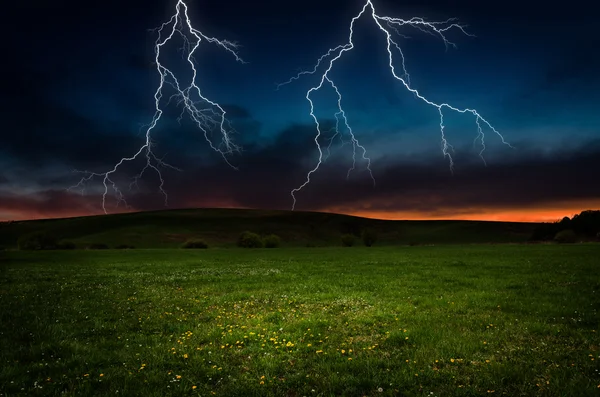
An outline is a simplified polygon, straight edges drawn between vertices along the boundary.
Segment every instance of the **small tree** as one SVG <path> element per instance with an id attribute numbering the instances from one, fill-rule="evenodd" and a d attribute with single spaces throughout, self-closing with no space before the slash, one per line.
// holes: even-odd
<path id="1" fill-rule="evenodd" d="M 559 243 L 573 243 L 577 242 L 577 236 L 573 230 L 569 229 L 565 230 L 563 230 L 559 232 L 555 235 L 554 240 Z"/>
<path id="2" fill-rule="evenodd" d="M 569 228 L 571 225 L 571 220 L 570 218 L 565 216 L 558 223 L 559 227 L 564 230 Z"/>
<path id="3" fill-rule="evenodd" d="M 277 248 L 280 246 L 281 242 L 281 238 L 275 234 L 271 234 L 271 235 L 265 237 L 263 241 L 266 248 Z"/>
<path id="4" fill-rule="evenodd" d="M 190 239 L 185 242 L 182 246 L 182 248 L 187 249 L 207 249 L 208 245 L 205 241 L 201 239 L 196 238 L 194 239 Z"/>
<path id="5" fill-rule="evenodd" d="M 245 231 L 239 236 L 237 244 L 239 247 L 246 248 L 263 248 L 263 242 L 261 238 L 258 234 L 249 231 Z"/>
<path id="6" fill-rule="evenodd" d="M 346 247 L 351 247 L 354 245 L 355 241 L 355 236 L 352 234 L 345 234 L 341 236 L 342 245 Z"/>
<path id="7" fill-rule="evenodd" d="M 372 229 L 364 229 L 362 233 L 362 239 L 365 246 L 370 247 L 377 241 L 377 236 L 376 232 Z"/>

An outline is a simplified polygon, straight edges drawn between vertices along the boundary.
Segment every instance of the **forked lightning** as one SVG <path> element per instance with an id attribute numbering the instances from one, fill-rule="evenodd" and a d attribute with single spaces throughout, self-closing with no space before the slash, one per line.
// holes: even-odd
<path id="1" fill-rule="evenodd" d="M 335 137 L 341 134 L 339 127 L 339 117 L 343 120 L 344 125 L 348 131 L 353 148 L 353 165 L 348 171 L 348 176 L 356 165 L 356 153 L 357 147 L 362 153 L 362 157 L 367 163 L 367 168 L 374 183 L 375 181 L 370 167 L 371 162 L 366 153 L 366 149 L 359 143 L 349 124 L 346 114 L 342 106 L 342 96 L 337 86 L 329 75 L 336 61 L 340 59 L 345 52 L 351 51 L 354 47 L 353 39 L 355 22 L 369 10 L 372 18 L 383 35 L 387 43 L 387 50 L 390 70 L 394 78 L 402 83 L 406 89 L 423 102 L 438 109 L 440 117 L 441 145 L 443 155 L 448 158 L 451 172 L 453 172 L 454 162 L 449 150 L 453 150 L 444 133 L 444 109 L 461 113 L 469 113 L 474 116 L 478 134 L 475 140 L 481 142 L 481 150 L 479 154 L 483 161 L 483 152 L 485 148 L 482 124 L 499 136 L 503 144 L 513 148 L 494 127 L 474 109 L 462 109 L 454 107 L 447 103 L 438 104 L 426 98 L 418 91 L 411 87 L 410 77 L 406 69 L 404 54 L 395 37 L 407 37 L 400 33 L 400 28 L 407 26 L 428 34 L 441 38 L 446 47 L 456 45 L 448 40 L 445 34 L 451 30 L 460 30 L 464 35 L 472 36 L 454 18 L 439 22 L 430 22 L 420 17 L 415 17 L 408 20 L 377 15 L 374 5 L 371 0 L 367 0 L 360 12 L 350 22 L 348 43 L 330 49 L 320 57 L 312 70 L 302 71 L 287 81 L 278 85 L 278 90 L 281 86 L 291 83 L 305 75 L 315 75 L 323 64 L 325 69 L 320 78 L 319 84 L 309 89 L 305 95 L 310 105 L 310 116 L 315 120 L 317 132 L 314 139 L 319 153 L 318 161 L 315 167 L 309 171 L 303 184 L 290 192 L 293 200 L 292 210 L 296 209 L 296 194 L 310 183 L 312 174 L 316 172 L 324 160 L 322 147 L 318 140 L 322 134 L 319 122 L 314 113 L 314 105 L 310 95 L 327 84 L 336 91 L 338 110 L 335 115 L 336 121 Z M 394 61 L 394 54 L 400 58 L 401 74 L 398 74 Z M 329 152 L 331 141 L 327 148 Z"/>
<path id="2" fill-rule="evenodd" d="M 159 188 L 164 197 L 166 206 L 168 197 L 164 187 L 164 180 L 160 169 L 164 167 L 179 170 L 174 166 L 167 164 L 155 155 L 151 135 L 163 114 L 163 108 L 169 104 L 172 100 L 176 100 L 178 104 L 183 104 L 183 109 L 178 121 L 187 112 L 195 124 L 203 133 L 207 142 L 213 150 L 221 154 L 227 163 L 234 168 L 227 159 L 227 155 L 240 149 L 233 143 L 231 135 L 234 132 L 226 117 L 226 111 L 217 103 L 203 95 L 196 81 L 197 77 L 197 71 L 194 61 L 194 54 L 203 40 L 216 45 L 233 55 L 238 62 L 245 63 L 238 54 L 238 47 L 236 43 L 207 36 L 193 27 L 188 14 L 188 8 L 184 0 L 178 0 L 175 14 L 166 22 L 154 30 L 158 32 L 158 37 L 155 43 L 155 64 L 160 77 L 160 82 L 154 96 L 155 102 L 155 112 L 151 122 L 145 128 L 145 142 L 133 156 L 125 157 L 118 161 L 112 169 L 103 173 L 80 171 L 86 175 L 74 186 L 68 189 L 80 189 L 83 195 L 86 184 L 96 178 L 101 178 L 104 188 L 102 196 L 102 209 L 107 213 L 106 200 L 111 188 L 117 200 L 117 204 L 122 203 L 128 206 L 123 193 L 114 180 L 114 175 L 124 163 L 133 161 L 139 158 L 145 158 L 145 165 L 139 173 L 133 179 L 130 188 L 149 170 L 153 170 L 158 176 L 160 181 Z M 161 64 L 161 50 L 175 35 L 180 35 L 184 42 L 183 51 L 187 54 L 186 59 L 192 71 L 192 77 L 190 85 L 183 87 L 173 71 Z M 161 104 L 165 86 L 172 87 L 176 92 L 168 98 L 165 104 Z M 213 144 L 208 133 L 219 130 L 221 137 L 221 142 L 217 145 Z"/>

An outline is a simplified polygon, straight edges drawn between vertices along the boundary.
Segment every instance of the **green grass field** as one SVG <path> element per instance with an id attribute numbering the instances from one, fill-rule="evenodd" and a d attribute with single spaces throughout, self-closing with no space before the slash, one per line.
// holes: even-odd
<path id="1" fill-rule="evenodd" d="M 391 247 L 171 250 L 4 252 L 0 267 L 0 396 L 18 395 L 229 396 L 336 396 L 479 396 L 483 395 L 600 396 L 600 244 L 576 245 L 476 245 Z"/>

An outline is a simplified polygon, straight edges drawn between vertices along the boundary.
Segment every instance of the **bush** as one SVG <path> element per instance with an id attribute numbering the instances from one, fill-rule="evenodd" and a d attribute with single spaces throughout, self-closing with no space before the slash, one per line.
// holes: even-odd
<path id="1" fill-rule="evenodd" d="M 573 243 L 577 242 L 577 236 L 573 230 L 569 229 L 565 230 L 563 230 L 559 232 L 555 235 L 554 240 L 559 243 Z"/>
<path id="2" fill-rule="evenodd" d="M 107 249 L 109 248 L 107 244 L 101 243 L 92 243 L 87 246 L 86 249 L 94 250 L 98 250 Z"/>
<path id="3" fill-rule="evenodd" d="M 258 234 L 249 231 L 245 231 L 239 236 L 237 244 L 238 246 L 244 248 L 263 248 L 263 242 L 261 238 Z"/>
<path id="4" fill-rule="evenodd" d="M 355 236 L 352 234 L 344 234 L 341 238 L 342 241 L 342 245 L 346 247 L 351 247 L 354 245 L 355 241 Z"/>
<path id="5" fill-rule="evenodd" d="M 204 240 L 200 239 L 188 239 L 182 246 L 182 248 L 187 249 L 207 249 L 208 245 Z"/>
<path id="6" fill-rule="evenodd" d="M 70 241 L 62 241 L 57 244 L 56 248 L 60 250 L 72 250 L 76 249 L 76 246 L 74 242 Z"/>
<path id="7" fill-rule="evenodd" d="M 271 234 L 271 235 L 265 237 L 263 241 L 266 248 L 277 248 L 280 246 L 281 242 L 281 238 L 275 234 Z"/>
<path id="8" fill-rule="evenodd" d="M 362 233 L 362 239 L 365 246 L 370 247 L 377 241 L 377 235 L 375 231 L 371 229 L 364 229 Z"/>
<path id="9" fill-rule="evenodd" d="M 57 245 L 57 240 L 53 237 L 48 235 L 44 232 L 35 232 L 20 237 L 18 240 L 18 248 L 21 250 L 45 250 L 56 249 Z"/>
<path id="10" fill-rule="evenodd" d="M 122 244 L 115 247 L 117 249 L 135 249 L 135 246 L 126 244 Z"/>

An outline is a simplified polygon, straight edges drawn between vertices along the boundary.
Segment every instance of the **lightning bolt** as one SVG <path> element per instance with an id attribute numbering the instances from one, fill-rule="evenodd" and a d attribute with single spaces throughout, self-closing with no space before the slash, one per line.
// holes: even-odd
<path id="1" fill-rule="evenodd" d="M 237 169 L 228 160 L 226 156 L 241 149 L 230 139 L 234 131 L 226 117 L 226 111 L 217 103 L 204 96 L 196 81 L 197 77 L 194 54 L 203 40 L 216 45 L 234 56 L 237 62 L 246 63 L 238 54 L 238 45 L 234 42 L 211 37 L 194 28 L 188 14 L 188 7 L 183 0 L 178 0 L 175 14 L 166 22 L 151 31 L 159 32 L 155 44 L 155 65 L 160 77 L 160 82 L 154 96 L 155 102 L 155 112 L 151 121 L 145 128 L 145 142 L 133 156 L 121 158 L 110 171 L 102 173 L 74 170 L 85 175 L 78 183 L 66 190 L 79 189 L 84 194 L 86 184 L 96 178 L 101 178 L 104 189 L 102 196 L 102 207 L 106 215 L 106 202 L 110 189 L 114 192 L 118 207 L 121 202 L 128 207 L 125 196 L 114 180 L 114 175 L 123 164 L 142 158 L 146 161 L 140 173 L 135 176 L 129 187 L 131 191 L 147 171 L 154 171 L 160 180 L 159 189 L 165 200 L 165 205 L 168 205 L 168 196 L 164 188 L 164 181 L 161 171 L 162 167 L 180 171 L 182 170 L 165 162 L 154 153 L 153 148 L 155 144 L 151 138 L 151 133 L 155 129 L 163 114 L 162 104 L 165 86 L 173 88 L 176 92 L 167 99 L 165 107 L 175 100 L 178 106 L 183 104 L 183 109 L 176 121 L 181 121 L 186 112 L 204 136 L 212 149 L 221 155 L 232 168 Z M 182 56 L 188 63 L 192 71 L 191 82 L 185 87 L 180 83 L 175 74 L 161 63 L 161 50 L 177 34 L 183 39 Z M 209 133 L 217 129 L 221 135 L 221 142 L 216 146 L 209 137 Z"/>
<path id="2" fill-rule="evenodd" d="M 453 148 L 446 138 L 444 131 L 444 109 L 464 114 L 468 113 L 474 116 L 478 134 L 474 142 L 480 141 L 482 149 L 478 154 L 484 162 L 483 153 L 485 149 L 483 126 L 487 126 L 490 130 L 500 137 L 503 144 L 513 148 L 493 126 L 474 109 L 467 108 L 463 109 L 455 107 L 447 103 L 436 103 L 428 99 L 417 90 L 411 87 L 410 77 L 405 64 L 405 56 L 395 37 L 408 38 L 400 32 L 400 28 L 407 26 L 441 39 L 447 50 L 450 45 L 456 49 L 456 45 L 446 38 L 446 33 L 451 30 L 459 30 L 465 35 L 474 37 L 465 30 L 466 26 L 458 24 L 454 18 L 439 22 L 428 21 L 420 17 L 414 17 L 410 19 L 404 19 L 378 15 L 371 0 L 367 0 L 360 12 L 350 22 L 348 42 L 330 49 L 318 59 L 312 70 L 302 71 L 285 82 L 277 85 L 278 89 L 297 80 L 306 75 L 315 75 L 322 66 L 326 69 L 321 75 L 319 84 L 309 89 L 306 94 L 306 98 L 310 105 L 310 116 L 314 119 L 317 132 L 314 139 L 319 155 L 317 165 L 307 173 L 304 183 L 290 192 L 293 200 L 292 211 L 296 205 L 296 194 L 310 183 L 312 174 L 316 172 L 328 156 L 324 158 L 319 139 L 322 135 L 320 123 L 314 113 L 314 105 L 310 95 L 325 85 L 330 85 L 338 95 L 336 118 L 335 137 L 342 132 L 339 129 L 339 117 L 348 131 L 353 148 L 353 159 L 352 166 L 348 171 L 347 178 L 355 168 L 357 148 L 362 152 L 362 157 L 367 163 L 367 168 L 374 183 L 375 183 L 371 168 L 371 162 L 366 153 L 366 149 L 360 145 L 350 126 L 345 112 L 342 107 L 342 96 L 337 86 L 329 75 L 336 61 L 340 59 L 344 53 L 351 51 L 354 47 L 353 39 L 355 22 L 370 10 L 370 15 L 385 38 L 387 43 L 388 63 L 392 76 L 397 80 L 418 99 L 433 107 L 437 108 L 440 118 L 441 146 L 443 156 L 448 158 L 451 173 L 454 169 L 454 161 L 450 152 Z M 400 57 L 401 73 L 396 70 L 394 59 L 395 52 Z M 331 145 L 331 141 L 327 148 L 328 153 Z"/>

